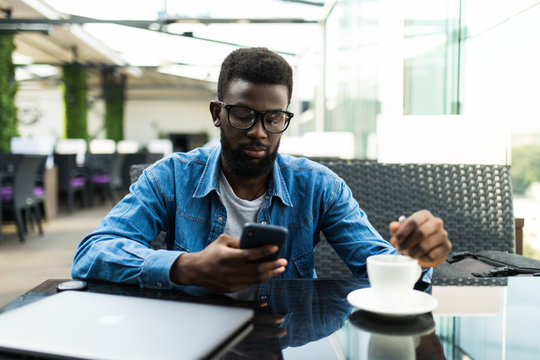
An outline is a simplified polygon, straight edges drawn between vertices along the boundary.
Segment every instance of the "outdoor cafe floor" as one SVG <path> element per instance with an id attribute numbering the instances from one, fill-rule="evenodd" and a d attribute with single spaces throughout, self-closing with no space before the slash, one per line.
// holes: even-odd
<path id="1" fill-rule="evenodd" d="M 43 222 L 44 236 L 39 236 L 37 229 L 30 231 L 25 243 L 19 242 L 14 223 L 4 223 L 2 230 L 2 239 L 0 243 L 0 308 L 30 289 L 50 278 L 69 278 L 72 259 L 76 248 L 81 239 L 95 228 L 111 208 L 111 204 L 93 206 L 95 207 L 88 209 L 76 208 L 71 215 L 62 212 L 52 219 Z"/>

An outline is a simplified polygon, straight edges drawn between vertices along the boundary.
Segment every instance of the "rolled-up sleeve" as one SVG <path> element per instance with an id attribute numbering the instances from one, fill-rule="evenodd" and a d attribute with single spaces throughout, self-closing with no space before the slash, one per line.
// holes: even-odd
<path id="1" fill-rule="evenodd" d="M 71 274 L 73 278 L 101 280 L 122 283 L 137 284 L 141 287 L 152 288 L 170 288 L 175 286 L 170 279 L 170 268 L 183 251 L 154 250 L 150 248 L 151 241 L 162 231 L 166 231 L 168 222 L 167 199 L 161 192 L 155 174 L 151 174 L 145 170 L 137 183 L 133 184 L 130 189 L 130 193 L 113 208 L 96 229 L 82 240 L 75 253 Z"/>

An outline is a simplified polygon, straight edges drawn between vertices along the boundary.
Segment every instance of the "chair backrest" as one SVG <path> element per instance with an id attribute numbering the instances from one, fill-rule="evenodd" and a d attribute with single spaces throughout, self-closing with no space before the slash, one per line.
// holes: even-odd
<path id="1" fill-rule="evenodd" d="M 85 159 L 85 166 L 91 173 L 110 174 L 112 170 L 112 167 L 114 162 L 115 154 L 111 153 L 87 153 Z"/>
<path id="2" fill-rule="evenodd" d="M 6 172 L 9 173 L 13 173 L 15 170 L 16 166 L 20 160 L 21 156 L 21 154 L 6 153 L 0 153 L 0 171 Z"/>
<path id="3" fill-rule="evenodd" d="M 131 170 L 132 166 L 139 164 L 146 164 L 146 168 L 152 163 L 158 160 L 162 156 L 159 154 L 154 154 L 139 152 L 141 153 L 124 154 L 124 160 L 122 163 L 121 173 L 122 181 L 122 186 L 126 191 L 132 183 L 138 179 L 138 175 L 134 181 L 131 177 Z M 141 171 L 142 174 L 144 167 Z"/>
<path id="4" fill-rule="evenodd" d="M 54 163 L 56 164 L 58 171 L 58 189 L 61 191 L 69 191 L 72 187 L 72 180 L 77 174 L 77 169 L 76 154 L 54 154 Z"/>
<path id="5" fill-rule="evenodd" d="M 354 161 L 320 161 L 342 177 L 351 189 L 354 196 L 372 224 L 385 239 L 389 239 L 388 224 L 402 215 L 408 215 L 420 209 L 428 209 L 435 215 L 442 218 L 453 245 L 453 252 L 465 251 L 496 250 L 515 253 L 515 233 L 511 182 L 509 166 L 501 165 L 426 164 L 388 164 L 353 160 Z"/>
<path id="6" fill-rule="evenodd" d="M 34 192 L 34 188 L 36 183 L 37 174 L 40 167 L 43 164 L 47 157 L 46 155 L 20 155 L 20 159 L 15 170 L 13 186 L 13 201 L 16 208 L 32 206 L 36 201 L 36 196 Z"/>
<path id="7" fill-rule="evenodd" d="M 134 164 L 130 166 L 129 174 L 131 183 L 132 183 L 136 182 L 144 170 L 145 169 L 151 165 L 152 164 Z"/>

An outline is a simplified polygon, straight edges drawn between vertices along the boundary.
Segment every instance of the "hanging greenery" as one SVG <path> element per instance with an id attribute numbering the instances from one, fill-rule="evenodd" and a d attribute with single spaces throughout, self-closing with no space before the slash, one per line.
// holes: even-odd
<path id="1" fill-rule="evenodd" d="M 102 88 L 105 105 L 105 118 L 104 118 L 106 134 L 106 138 L 118 141 L 124 139 L 124 131 L 123 127 L 125 95 L 126 76 L 122 74 L 117 73 L 114 68 L 106 68 L 102 70 Z"/>
<path id="2" fill-rule="evenodd" d="M 64 106 L 65 112 L 65 138 L 79 138 L 88 140 L 87 117 L 88 104 L 87 99 L 87 69 L 79 64 L 63 65 L 63 74 L 62 78 L 63 82 Z"/>
<path id="3" fill-rule="evenodd" d="M 15 97 L 18 87 L 15 77 L 15 66 L 12 61 L 12 55 L 15 48 L 13 34 L 0 34 L 0 152 L 10 152 L 10 142 L 12 137 L 18 136 L 17 125 L 17 108 L 15 104 Z"/>

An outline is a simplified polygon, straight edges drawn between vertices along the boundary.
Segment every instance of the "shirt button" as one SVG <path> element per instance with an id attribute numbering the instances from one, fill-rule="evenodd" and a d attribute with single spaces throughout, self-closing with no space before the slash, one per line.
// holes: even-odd
<path id="1" fill-rule="evenodd" d="M 259 298 L 263 301 L 266 301 L 267 300 L 267 296 L 266 295 L 263 295 Z"/>
<path id="2" fill-rule="evenodd" d="M 162 283 L 161 282 L 157 282 L 156 285 L 158 287 L 162 287 Z"/>
<path id="3" fill-rule="evenodd" d="M 265 198 L 267 200 L 270 198 L 269 195 L 266 195 Z"/>
<path id="4" fill-rule="evenodd" d="M 261 221 L 261 225 L 262 224 L 264 225 L 268 223 L 265 221 Z"/>
<path id="5" fill-rule="evenodd" d="M 220 222 L 224 221 L 223 220 L 223 217 L 220 216 L 220 218 L 219 216 L 217 220 Z"/>

